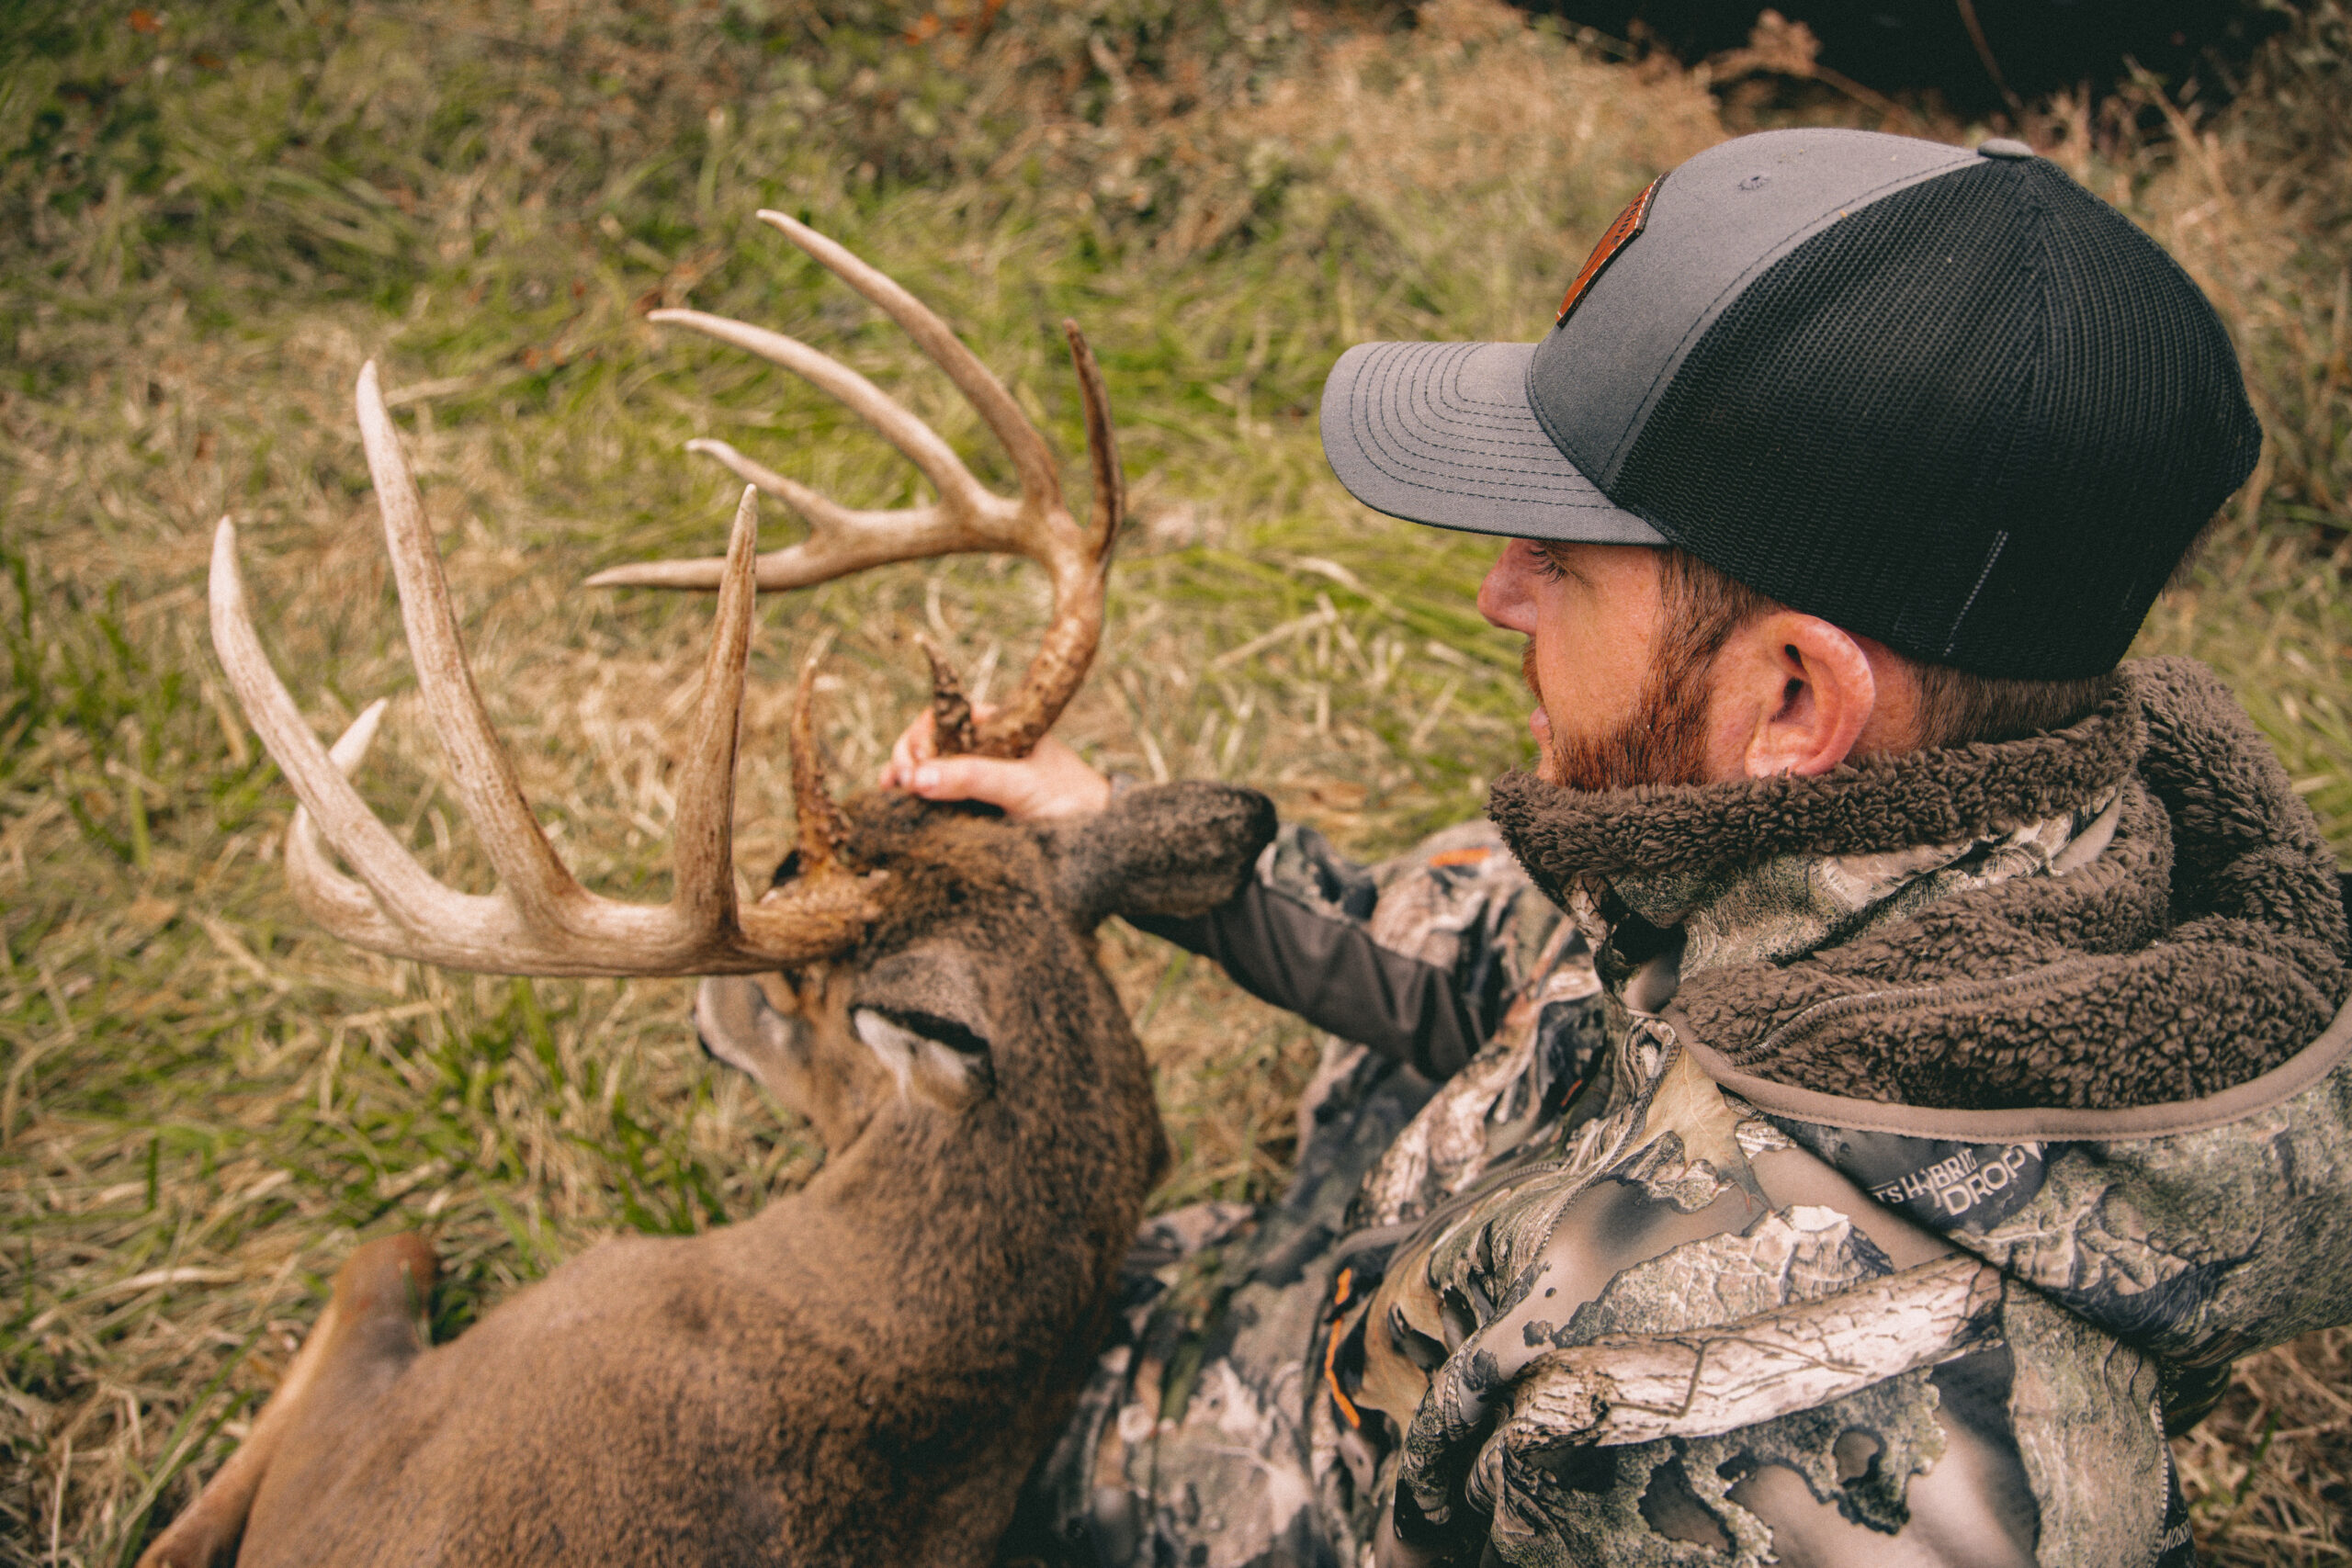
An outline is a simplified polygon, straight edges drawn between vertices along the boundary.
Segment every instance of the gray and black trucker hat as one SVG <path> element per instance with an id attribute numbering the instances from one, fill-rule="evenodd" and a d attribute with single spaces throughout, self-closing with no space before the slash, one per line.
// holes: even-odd
<path id="1" fill-rule="evenodd" d="M 2131 222 L 2021 143 L 1995 140 L 1975 150 L 1876 133 L 1815 129 L 1759 133 L 1722 143 L 1662 175 L 1613 222 L 1571 286 L 1554 327 L 1538 344 L 1375 343 L 1349 349 L 1326 381 L 1320 434 L 1336 476 L 1363 502 L 1387 514 L 1440 526 L 1541 539 L 1679 546 L 1761 592 L 1917 658 L 1995 675 L 2058 679 L 2111 669 L 2196 533 L 2252 468 L 2261 440 L 2225 330 L 2188 276 Z"/>

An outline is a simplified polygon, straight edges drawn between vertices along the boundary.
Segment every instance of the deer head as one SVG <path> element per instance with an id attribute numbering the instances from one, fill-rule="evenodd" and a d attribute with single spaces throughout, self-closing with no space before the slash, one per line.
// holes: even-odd
<path id="1" fill-rule="evenodd" d="M 953 1104 L 992 1088 L 983 965 L 948 931 L 1024 887 L 1067 928 L 1082 932 L 1125 898 L 1201 908 L 1228 894 L 1263 829 L 1263 803 L 1241 792 L 1200 790 L 1146 800 L 1079 829 L 1038 834 L 904 799 L 865 798 L 845 813 L 828 795 L 811 719 L 816 657 L 803 664 L 790 731 L 797 848 L 756 901 L 739 901 L 730 858 L 736 756 L 756 592 L 804 587 L 888 562 L 971 551 L 1021 554 L 1045 568 L 1054 586 L 1054 615 L 1018 690 L 986 719 L 976 716 L 944 654 L 926 641 L 941 750 L 1021 756 L 1050 728 L 1085 676 L 1102 629 L 1107 570 L 1125 505 L 1122 477 L 1102 376 L 1076 323 L 1063 323 L 1083 397 L 1095 496 L 1091 526 L 1080 527 L 1065 504 L 1054 454 L 1003 386 L 926 306 L 853 254 L 783 214 L 759 216 L 883 310 L 951 377 L 1012 456 L 1020 493 L 990 491 L 928 425 L 856 371 L 782 333 L 695 310 L 651 313 L 783 365 L 842 400 L 914 462 L 938 491 L 933 503 L 884 513 L 851 510 L 712 439 L 688 444 L 747 479 L 724 558 L 639 564 L 597 574 L 590 585 L 716 589 L 718 615 L 676 795 L 673 897 L 659 908 L 612 900 L 582 888 L 543 834 L 486 715 L 464 654 L 436 548 L 370 362 L 357 380 L 357 414 L 423 694 L 459 800 L 499 874 L 494 893 L 465 895 L 434 879 L 368 809 L 350 784 L 385 707 L 370 705 L 330 750 L 319 745 L 259 645 L 238 570 L 233 525 L 220 523 L 210 574 L 214 641 L 238 699 L 300 799 L 285 843 L 288 882 L 300 904 L 329 931 L 366 949 L 462 968 L 521 975 L 769 976 L 705 982 L 695 1015 L 706 1044 L 721 1059 L 752 1072 L 838 1137 L 863 1124 L 877 1085 Z M 804 541 L 756 553 L 757 495 L 778 496 L 809 523 Z M 819 1024 L 863 1043 L 821 1071 L 794 1041 Z"/>

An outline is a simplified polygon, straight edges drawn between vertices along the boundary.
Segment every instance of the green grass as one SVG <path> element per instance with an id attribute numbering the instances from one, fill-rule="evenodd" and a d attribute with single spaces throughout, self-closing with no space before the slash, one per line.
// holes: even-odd
<path id="1" fill-rule="evenodd" d="M 1647 178 L 1724 133 L 1715 101 L 1685 74 L 1623 65 L 1467 0 L 1397 15 L 1153 0 L 944 14 L 934 35 L 878 6 L 268 3 L 172 8 L 144 32 L 128 7 L 20 7 L 0 28 L 0 626 L 9 675 L 0 704 L 0 1562 L 122 1562 L 234 1440 L 356 1236 L 426 1225 L 447 1263 L 444 1331 L 613 1230 L 685 1230 L 751 1213 L 820 1157 L 799 1126 L 694 1050 L 680 982 L 509 982 L 372 958 L 318 936 L 283 894 L 275 850 L 291 800 L 225 697 L 205 630 L 201 575 L 214 520 L 235 516 L 266 637 L 305 709 L 332 729 L 379 694 L 399 698 L 362 787 L 431 865 L 469 887 L 487 877 L 421 729 L 349 405 L 359 363 L 380 361 L 441 538 L 483 689 L 560 849 L 602 890 L 659 897 L 676 727 L 706 630 L 708 602 L 576 587 L 616 560 L 718 549 L 733 483 L 680 448 L 707 432 L 858 505 L 914 499 L 910 468 L 824 399 L 769 368 L 642 321 L 650 304 L 688 302 L 792 331 L 902 395 L 998 483 L 1007 467 L 944 383 L 888 325 L 751 217 L 763 205 L 803 214 L 930 299 L 1007 379 L 1065 454 L 1079 452 L 1078 402 L 1056 323 L 1080 321 L 1107 372 L 1136 498 L 1100 667 L 1063 733 L 1108 767 L 1254 782 L 1361 853 L 1381 854 L 1477 810 L 1491 773 L 1526 756 L 1515 647 L 1468 607 L 1492 545 L 1366 514 L 1328 478 L 1312 428 L 1320 377 L 1362 337 L 1532 333 L 1599 229 Z M 2089 116 L 2066 154 L 2198 270 L 2239 332 L 2273 437 L 2270 469 L 2188 590 L 2161 606 L 2143 642 L 2211 659 L 2244 694 L 2341 849 L 2352 850 L 2343 238 L 2326 11 L 2197 158 Z M 913 633 L 944 630 L 969 675 L 1008 679 L 1044 618 L 1031 570 L 969 561 L 899 567 L 772 602 L 763 614 L 740 812 L 747 875 L 786 846 L 782 691 L 797 650 L 833 626 L 824 724 L 843 788 L 868 774 L 922 692 Z M 1163 945 L 1114 926 L 1102 949 L 1153 1053 L 1180 1163 L 1159 1202 L 1278 1191 L 1315 1041 Z M 2345 1465 L 2321 1439 L 2278 1438 L 2248 1467 L 2272 1402 L 2197 1462 L 2209 1549 L 2254 1562 L 2319 1528 L 2289 1516 Z"/>

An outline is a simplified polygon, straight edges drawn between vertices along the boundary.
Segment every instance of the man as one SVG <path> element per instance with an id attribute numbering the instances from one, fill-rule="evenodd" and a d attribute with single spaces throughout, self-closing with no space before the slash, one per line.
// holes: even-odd
<path id="1" fill-rule="evenodd" d="M 1525 634 L 1539 769 L 1498 782 L 1490 817 L 1370 874 L 1293 828 L 1231 906 L 1162 933 L 1217 958 L 1248 987 L 1369 1048 L 1332 1054 L 1309 1101 L 1297 1185 L 1281 1206 L 1168 1215 L 1139 1246 L 1128 1328 L 1032 1495 L 1016 1551 L 1123 1562 L 2146 1563 L 2192 1556 L 2165 1444 L 2217 1396 L 2232 1356 L 2352 1315 L 2352 960 L 2344 886 L 2315 821 L 2219 682 L 2186 660 L 2118 664 L 2154 596 L 2254 462 L 2259 438 L 2224 332 L 2191 282 L 2135 228 L 2018 142 L 1965 150 L 1856 131 L 1797 130 L 1728 141 L 1662 176 L 1611 225 L 1539 344 L 1367 344 L 1343 356 L 1325 389 L 1322 436 L 1337 474 L 1367 504 L 1407 519 L 1509 537 L 1478 597 L 1488 620 Z M 885 782 L 1041 818 L 1098 809 L 1114 786 L 1052 742 L 1023 763 L 933 758 L 921 726 L 903 739 Z"/>

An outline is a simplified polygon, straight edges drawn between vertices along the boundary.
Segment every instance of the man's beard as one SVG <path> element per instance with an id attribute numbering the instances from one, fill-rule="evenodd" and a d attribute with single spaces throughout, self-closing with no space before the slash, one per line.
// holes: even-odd
<path id="1" fill-rule="evenodd" d="M 1555 723 L 1551 728 L 1547 752 L 1556 782 L 1568 789 L 1596 791 L 1645 784 L 1688 784 L 1704 781 L 1708 684 L 1704 677 L 1713 657 L 1669 637 L 1645 680 L 1632 718 L 1612 731 L 1600 736 L 1566 736 Z M 1521 671 L 1540 705 L 1544 697 L 1536 676 L 1534 643 L 1531 638 L 1523 654 Z"/>

